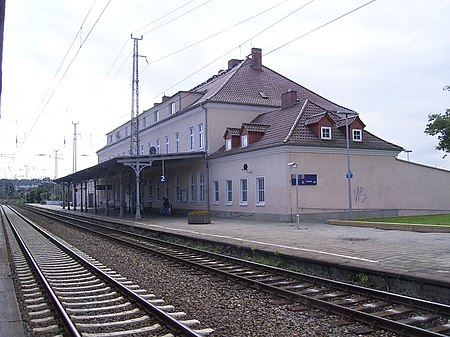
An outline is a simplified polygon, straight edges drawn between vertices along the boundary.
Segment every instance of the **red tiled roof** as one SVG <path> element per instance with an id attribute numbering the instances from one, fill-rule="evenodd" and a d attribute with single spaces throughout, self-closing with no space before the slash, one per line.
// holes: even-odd
<path id="1" fill-rule="evenodd" d="M 264 133 L 266 130 L 270 125 L 261 124 L 255 123 L 243 123 L 241 129 L 244 127 L 249 131 L 251 132 L 255 132 Z"/>
<path id="2" fill-rule="evenodd" d="M 267 126 L 261 138 L 244 148 L 240 147 L 226 152 L 222 149 L 212 155 L 226 155 L 258 148 L 288 144 L 303 146 L 326 147 L 346 147 L 346 140 L 344 131 L 339 128 L 333 128 L 333 140 L 322 140 L 314 135 L 307 125 L 326 113 L 339 126 L 346 121 L 335 112 L 342 111 L 354 112 L 349 109 L 339 105 L 323 97 L 264 66 L 260 69 L 254 69 L 251 64 L 252 60 L 248 58 L 232 68 L 221 72 L 191 90 L 193 92 L 201 92 L 205 94 L 194 104 L 210 102 L 261 106 L 274 108 L 274 110 L 261 114 L 248 124 L 244 125 L 258 124 Z M 363 142 L 352 142 L 353 148 L 401 151 L 401 147 L 385 141 L 364 130 L 363 131 Z M 297 91 L 298 103 L 286 109 L 281 109 L 281 95 L 289 91 Z M 360 117 L 351 116 L 349 120 Z"/>
<path id="3" fill-rule="evenodd" d="M 313 147 L 346 147 L 346 139 L 344 130 L 337 128 L 333 128 L 333 140 L 322 140 L 314 135 L 307 125 L 307 121 L 325 114 L 327 110 L 311 101 L 307 101 L 302 111 L 303 104 L 298 103 L 291 107 L 286 109 L 278 109 L 265 113 L 261 114 L 254 119 L 252 123 L 271 125 L 260 139 L 244 148 L 240 147 L 224 152 L 222 149 L 213 154 L 212 157 L 231 154 L 263 148 L 286 145 L 293 145 Z M 379 150 L 398 151 L 402 151 L 401 147 L 385 141 L 364 130 L 363 142 L 352 142 L 351 147 L 353 148 Z M 335 122 L 340 121 L 341 117 L 337 114 L 329 113 L 330 118 Z"/>

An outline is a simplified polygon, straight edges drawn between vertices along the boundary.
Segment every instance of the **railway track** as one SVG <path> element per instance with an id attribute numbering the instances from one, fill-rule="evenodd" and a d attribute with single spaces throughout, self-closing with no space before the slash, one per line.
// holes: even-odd
<path id="1" fill-rule="evenodd" d="M 94 232 L 112 239 L 132 245 L 186 265 L 225 277 L 258 289 L 275 294 L 289 301 L 294 308 L 301 309 L 310 306 L 341 315 L 343 318 L 340 324 L 348 324 L 351 319 L 366 323 L 372 326 L 409 336 L 450 336 L 450 305 L 437 303 L 362 287 L 268 266 L 222 255 L 203 251 L 111 228 L 106 225 L 94 224 L 89 220 L 65 214 L 33 209 L 43 215 L 51 217 L 56 220 Z M 367 333 L 371 329 L 365 329 L 362 333 Z M 98 218 L 96 222 L 102 221 Z"/>
<path id="2" fill-rule="evenodd" d="M 3 225 L 13 252 L 14 262 L 20 285 L 33 335 L 46 336 L 54 335 L 99 337 L 108 336 L 189 336 L 196 337 L 205 336 L 214 331 L 210 328 L 195 329 L 201 323 L 194 319 L 186 319 L 184 312 L 176 312 L 173 306 L 165 304 L 163 300 L 148 292 L 69 244 L 47 232 L 14 210 L 2 206 L 1 213 Z"/>

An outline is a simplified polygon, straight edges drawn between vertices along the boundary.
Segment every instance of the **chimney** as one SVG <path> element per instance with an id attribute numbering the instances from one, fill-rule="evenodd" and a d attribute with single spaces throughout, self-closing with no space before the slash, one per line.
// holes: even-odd
<path id="1" fill-rule="evenodd" d="M 251 59 L 252 57 L 252 66 L 253 68 L 258 70 L 262 70 L 262 50 L 259 48 L 252 48 Z"/>
<path id="2" fill-rule="evenodd" d="M 162 102 L 161 103 L 165 102 L 166 101 L 171 97 L 164 95 L 162 97 Z"/>
<path id="3" fill-rule="evenodd" d="M 288 92 L 282 94 L 281 97 L 281 108 L 284 109 L 288 108 L 296 104 L 297 102 L 297 91 L 288 90 Z"/>
<path id="4" fill-rule="evenodd" d="M 232 69 L 233 68 L 240 63 L 240 60 L 236 59 L 230 59 L 228 62 L 228 70 Z"/>

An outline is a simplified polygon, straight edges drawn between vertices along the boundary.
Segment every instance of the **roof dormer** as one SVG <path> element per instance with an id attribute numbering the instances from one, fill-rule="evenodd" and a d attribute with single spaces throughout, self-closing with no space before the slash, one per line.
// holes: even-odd
<path id="1" fill-rule="evenodd" d="M 333 140 L 333 132 L 332 132 L 334 124 L 335 124 L 328 112 L 324 112 L 312 116 L 306 119 L 305 124 L 317 138 L 324 140 Z"/>
<path id="2" fill-rule="evenodd" d="M 253 123 L 243 123 L 241 127 L 240 132 L 241 147 L 245 147 L 255 142 L 263 136 L 266 131 L 269 127 L 269 125 Z"/>
<path id="3" fill-rule="evenodd" d="M 239 145 L 240 129 L 238 128 L 227 127 L 223 137 L 225 140 L 225 147 L 226 151 L 228 151 L 235 147 Z"/>
<path id="4" fill-rule="evenodd" d="M 348 126 L 350 135 L 349 139 L 352 141 L 357 142 L 362 142 L 363 140 L 363 133 L 365 126 L 365 125 L 360 119 L 358 115 L 354 115 L 356 116 L 352 116 L 348 117 Z M 342 130 L 345 135 L 346 133 L 346 118 L 342 118 L 336 122 L 336 127 Z"/>

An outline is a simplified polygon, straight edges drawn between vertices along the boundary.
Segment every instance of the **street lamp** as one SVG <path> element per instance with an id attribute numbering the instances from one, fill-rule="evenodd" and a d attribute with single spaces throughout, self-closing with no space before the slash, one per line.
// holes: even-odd
<path id="1" fill-rule="evenodd" d="M 291 162 L 289 163 L 288 164 L 289 168 L 294 169 L 295 169 L 295 171 L 296 179 L 295 177 L 296 183 L 296 228 L 299 229 L 299 196 L 298 187 L 299 183 L 298 182 L 299 178 L 298 169 L 298 164 L 295 162 Z"/>
<path id="2" fill-rule="evenodd" d="M 409 163 L 410 159 L 409 154 L 413 151 L 411 150 L 404 150 L 404 151 L 407 155 L 407 160 Z"/>
<path id="3" fill-rule="evenodd" d="M 349 129 L 348 116 L 356 116 L 359 114 L 355 112 L 354 112 L 338 110 L 336 114 L 345 115 L 346 135 L 346 140 L 347 162 L 347 172 L 346 177 L 348 181 L 348 195 L 349 219 L 353 219 L 352 210 L 352 195 L 351 180 L 353 176 L 351 171 L 350 160 L 350 154 L 349 137 L 350 139 Z"/>

